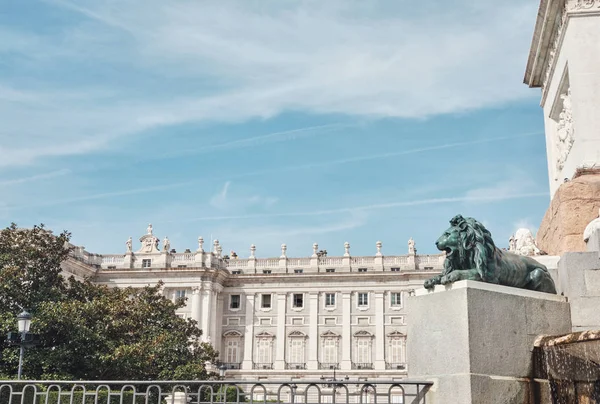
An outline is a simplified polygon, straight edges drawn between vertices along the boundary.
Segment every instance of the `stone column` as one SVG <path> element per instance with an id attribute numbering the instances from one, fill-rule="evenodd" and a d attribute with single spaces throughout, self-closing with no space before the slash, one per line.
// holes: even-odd
<path id="1" fill-rule="evenodd" d="M 199 329 L 202 326 L 201 321 L 201 287 L 193 287 L 192 291 L 191 308 L 191 316 L 193 320 L 197 321 Z M 175 298 L 175 292 L 172 293 L 174 294 L 173 298 Z"/>
<path id="2" fill-rule="evenodd" d="M 342 358 L 340 366 L 340 370 L 351 370 L 351 346 L 352 338 L 351 315 L 351 292 L 343 292 L 342 295 L 342 323 L 344 327 L 342 333 Z"/>
<path id="3" fill-rule="evenodd" d="M 245 318 L 244 352 L 244 355 L 242 365 L 242 370 L 251 370 L 253 367 L 254 328 L 255 294 L 246 295 Z"/>
<path id="4" fill-rule="evenodd" d="M 283 293 L 284 294 L 277 294 L 277 324 L 276 347 L 276 354 L 275 358 L 274 369 L 281 370 L 285 369 L 285 358 L 286 328 L 286 312 L 287 294 Z"/>
<path id="5" fill-rule="evenodd" d="M 317 293 L 310 293 L 309 298 L 310 303 L 309 307 L 310 313 L 310 317 L 308 341 L 308 357 L 307 370 L 318 370 L 318 344 L 319 340 L 318 329 L 319 296 L 318 291 Z"/>
<path id="6" fill-rule="evenodd" d="M 375 355 L 374 370 L 385 370 L 385 340 L 384 317 L 384 292 L 375 292 L 375 323 L 376 327 L 375 336 Z"/>
<path id="7" fill-rule="evenodd" d="M 210 333 L 212 305 L 212 287 L 210 284 L 209 287 L 203 290 L 202 303 L 202 326 L 203 334 L 202 338 L 204 342 L 212 342 Z"/>

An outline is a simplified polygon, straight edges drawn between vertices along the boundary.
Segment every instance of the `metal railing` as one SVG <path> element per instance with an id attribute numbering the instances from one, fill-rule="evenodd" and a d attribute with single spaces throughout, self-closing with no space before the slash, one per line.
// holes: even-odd
<path id="1" fill-rule="evenodd" d="M 371 363 L 354 363 L 353 361 L 352 365 L 352 369 L 359 370 L 369 370 L 373 369 L 373 364 Z"/>
<path id="2" fill-rule="evenodd" d="M 300 402 L 306 404 L 334 403 L 413 404 L 426 403 L 426 393 L 434 383 L 428 381 L 410 380 L 382 380 L 346 379 L 342 381 L 337 380 L 324 384 L 322 380 L 311 380 L 297 379 L 289 382 L 220 380 L 206 381 L 6 381 L 0 380 L 0 403 L 5 404 L 169 404 L 196 404 L 274 402 L 280 404 L 290 404 Z"/>
<path id="3" fill-rule="evenodd" d="M 394 363 L 386 362 L 386 369 L 393 370 L 406 370 L 406 363 L 402 362 L 400 363 Z"/>
<path id="4" fill-rule="evenodd" d="M 226 367 L 226 369 L 235 370 L 237 370 L 241 369 L 241 363 L 223 363 L 222 365 Z"/>
<path id="5" fill-rule="evenodd" d="M 322 370 L 330 370 L 339 369 L 339 363 L 319 363 L 319 369 Z"/>
<path id="6" fill-rule="evenodd" d="M 291 370 L 305 370 L 306 368 L 306 363 L 286 363 L 286 369 Z"/>
<path id="7" fill-rule="evenodd" d="M 271 363 L 254 363 L 253 365 L 253 369 L 264 370 L 272 370 L 273 368 L 273 364 Z"/>

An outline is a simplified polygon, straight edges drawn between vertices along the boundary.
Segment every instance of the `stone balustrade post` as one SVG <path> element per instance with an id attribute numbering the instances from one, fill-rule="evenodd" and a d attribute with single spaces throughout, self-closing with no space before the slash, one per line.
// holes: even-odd
<path id="1" fill-rule="evenodd" d="M 255 258 L 256 247 L 253 243 L 250 248 L 250 256 L 248 262 L 248 272 L 251 273 L 256 273 L 256 256 Z"/>
<path id="2" fill-rule="evenodd" d="M 318 245 L 319 244 L 315 243 L 313 245 L 313 253 L 310 259 L 310 267 L 314 269 L 318 269 L 319 264 L 318 263 L 319 259 L 317 254 L 318 250 Z"/>
<path id="3" fill-rule="evenodd" d="M 383 266 L 383 255 L 381 251 L 382 247 L 382 242 L 380 241 L 379 240 L 376 244 L 377 251 L 375 256 L 374 259 L 374 270 L 377 271 L 383 271 L 384 267 Z"/>

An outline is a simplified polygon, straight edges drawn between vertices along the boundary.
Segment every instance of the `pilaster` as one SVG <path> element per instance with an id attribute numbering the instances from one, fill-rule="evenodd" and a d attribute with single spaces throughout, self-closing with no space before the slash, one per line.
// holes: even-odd
<path id="1" fill-rule="evenodd" d="M 385 341 L 384 318 L 384 292 L 375 292 L 375 323 L 376 327 L 375 338 L 375 355 L 374 370 L 385 370 Z"/>
<path id="2" fill-rule="evenodd" d="M 196 286 L 192 288 L 191 311 L 191 315 L 192 319 L 198 323 L 198 327 L 202 328 L 201 319 L 201 287 Z M 173 291 L 173 299 L 175 299 L 175 291 Z"/>
<path id="3" fill-rule="evenodd" d="M 213 320 L 211 321 L 212 327 L 211 333 L 212 341 L 213 345 L 215 349 L 221 351 L 222 331 L 221 333 L 223 318 L 223 296 L 220 292 L 220 290 L 214 290 L 213 293 L 213 312 L 212 316 Z"/>
<path id="4" fill-rule="evenodd" d="M 342 358 L 340 366 L 340 370 L 351 370 L 352 366 L 351 355 L 352 331 L 351 324 L 351 292 L 343 292 L 342 295 L 342 323 L 345 327 L 343 328 L 342 335 Z"/>
<path id="5" fill-rule="evenodd" d="M 244 348 L 244 355 L 242 365 L 242 370 L 251 370 L 253 367 L 253 358 L 254 336 L 254 321 L 255 299 L 255 294 L 246 295 L 245 318 L 245 325 Z"/>
<path id="6" fill-rule="evenodd" d="M 202 292 L 202 327 L 203 334 L 202 338 L 204 342 L 211 342 L 211 323 L 212 301 L 212 285 L 207 285 Z"/>
<path id="7" fill-rule="evenodd" d="M 318 343 L 319 339 L 318 332 L 318 322 L 319 300 L 319 292 L 309 294 L 310 322 L 308 340 L 308 356 L 307 369 L 312 370 L 318 370 Z"/>
<path id="8" fill-rule="evenodd" d="M 285 355 L 286 333 L 286 312 L 287 294 L 283 293 L 284 294 L 277 294 L 277 324 L 276 347 L 276 354 L 275 358 L 274 369 L 279 370 L 285 369 Z"/>

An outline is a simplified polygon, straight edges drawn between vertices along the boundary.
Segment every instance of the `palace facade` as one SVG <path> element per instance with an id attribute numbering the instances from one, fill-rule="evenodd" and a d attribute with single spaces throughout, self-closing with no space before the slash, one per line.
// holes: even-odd
<path id="1" fill-rule="evenodd" d="M 256 246 L 251 245 L 249 258 L 237 258 L 235 253 L 225 257 L 218 239 L 208 249 L 200 236 L 197 251 L 175 252 L 167 238 L 161 243 L 150 225 L 140 240 L 141 247 L 134 251 L 132 238 L 127 241 L 125 254 L 101 255 L 89 253 L 82 247 L 76 247 L 64 265 L 65 275 L 73 275 L 78 278 L 89 277 L 95 282 L 113 287 L 142 287 L 163 281 L 163 294 L 171 299 L 186 298 L 186 305 L 177 311 L 179 316 L 196 320 L 202 329 L 204 340 L 213 344 L 220 353 L 220 360 L 228 367 L 227 377 L 243 379 L 306 377 L 313 378 L 332 373 L 334 369 L 352 377 L 403 377 L 407 374 L 406 351 L 406 325 L 410 318 L 405 306 L 406 298 L 428 278 L 438 273 L 443 267 L 444 255 L 417 255 L 413 239 L 408 241 L 408 253 L 404 255 L 383 255 L 381 242 L 376 242 L 374 256 L 351 256 L 349 242 L 344 245 L 344 255 L 328 256 L 314 244 L 312 256 L 301 258 L 288 257 L 285 244 L 281 246 L 281 256 L 274 258 L 256 258 Z"/>

